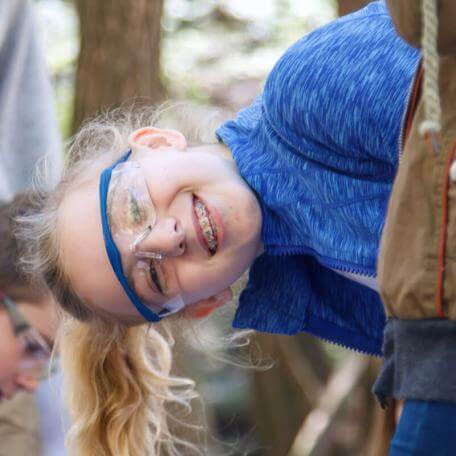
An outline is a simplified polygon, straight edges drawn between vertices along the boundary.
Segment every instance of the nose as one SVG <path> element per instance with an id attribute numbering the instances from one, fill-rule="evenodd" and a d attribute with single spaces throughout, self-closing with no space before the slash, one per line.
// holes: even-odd
<path id="1" fill-rule="evenodd" d="M 185 233 L 180 221 L 173 217 L 166 217 L 168 218 L 159 219 L 158 221 L 149 234 L 138 246 L 138 251 L 150 253 L 150 252 L 159 253 L 166 256 L 179 256 L 183 254 L 185 250 Z"/>

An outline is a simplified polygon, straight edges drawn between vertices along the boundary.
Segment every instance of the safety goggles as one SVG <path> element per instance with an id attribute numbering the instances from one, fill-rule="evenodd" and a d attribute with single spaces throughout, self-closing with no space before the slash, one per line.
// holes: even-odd
<path id="1" fill-rule="evenodd" d="M 146 320 L 154 322 L 180 310 L 185 306 L 173 260 L 159 252 L 152 252 L 142 249 L 143 243 L 152 232 L 158 220 L 158 213 L 151 197 L 144 174 L 139 162 L 131 159 L 131 151 L 128 152 L 100 174 L 99 195 L 103 234 L 106 251 L 111 265 L 116 276 L 127 295 L 138 311 Z"/>
<path id="2" fill-rule="evenodd" d="M 11 322 L 16 337 L 21 347 L 20 371 L 26 373 L 37 380 L 42 380 L 54 373 L 50 363 L 52 348 L 40 334 L 29 322 L 12 299 L 0 292 L 0 301 L 5 309 Z"/>

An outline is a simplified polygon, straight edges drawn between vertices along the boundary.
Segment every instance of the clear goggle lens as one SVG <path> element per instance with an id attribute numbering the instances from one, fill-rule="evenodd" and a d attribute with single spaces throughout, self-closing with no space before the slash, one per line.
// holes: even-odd
<path id="1" fill-rule="evenodd" d="M 17 336 L 23 348 L 20 364 L 21 371 L 26 373 L 37 380 L 42 380 L 55 373 L 54 364 L 50 362 L 51 358 L 51 349 L 47 342 L 43 338 L 34 328 L 30 327 L 22 332 Z"/>
<path id="2" fill-rule="evenodd" d="M 172 259 L 157 252 L 141 251 L 142 243 L 152 231 L 159 218 L 148 189 L 146 180 L 138 162 L 132 161 L 126 161 L 117 165 L 112 172 L 107 197 L 107 213 L 112 237 L 121 256 L 122 267 L 128 283 L 144 305 L 150 308 L 162 317 L 180 311 L 184 306 L 181 290 Z"/>

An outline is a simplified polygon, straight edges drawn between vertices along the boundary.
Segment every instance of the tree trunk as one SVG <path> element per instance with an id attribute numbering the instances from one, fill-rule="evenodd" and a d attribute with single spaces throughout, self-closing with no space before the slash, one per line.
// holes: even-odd
<path id="1" fill-rule="evenodd" d="M 357 10 L 360 9 L 368 4 L 368 3 L 373 0 L 338 0 L 338 12 L 339 16 L 342 16 L 348 14 Z"/>
<path id="2" fill-rule="evenodd" d="M 255 372 L 252 387 L 255 425 L 259 435 L 261 447 L 265 449 L 262 454 L 269 456 L 283 456 L 287 453 L 306 415 L 314 408 L 330 374 L 330 366 L 322 345 L 319 340 L 305 333 L 301 333 L 292 337 L 257 333 L 255 340 L 266 359 L 270 357 L 275 364 L 273 368 L 264 372 Z"/>
<path id="3" fill-rule="evenodd" d="M 125 102 L 130 102 L 139 97 L 149 104 L 153 104 L 162 99 L 164 91 L 160 78 L 160 40 L 161 30 L 160 23 L 163 7 L 163 0 L 75 0 L 80 20 L 81 45 L 76 76 L 76 87 L 73 126 L 73 132 L 77 130 L 84 120 L 95 115 L 103 110 L 116 107 Z"/>

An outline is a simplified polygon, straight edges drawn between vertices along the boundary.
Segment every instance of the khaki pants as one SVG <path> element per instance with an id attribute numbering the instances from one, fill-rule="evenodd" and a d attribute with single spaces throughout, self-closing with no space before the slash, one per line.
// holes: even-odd
<path id="1" fill-rule="evenodd" d="M 0 456 L 41 456 L 40 443 L 40 431 L 38 410 L 33 393 L 20 392 L 11 400 L 5 400 L 0 403 Z"/>

